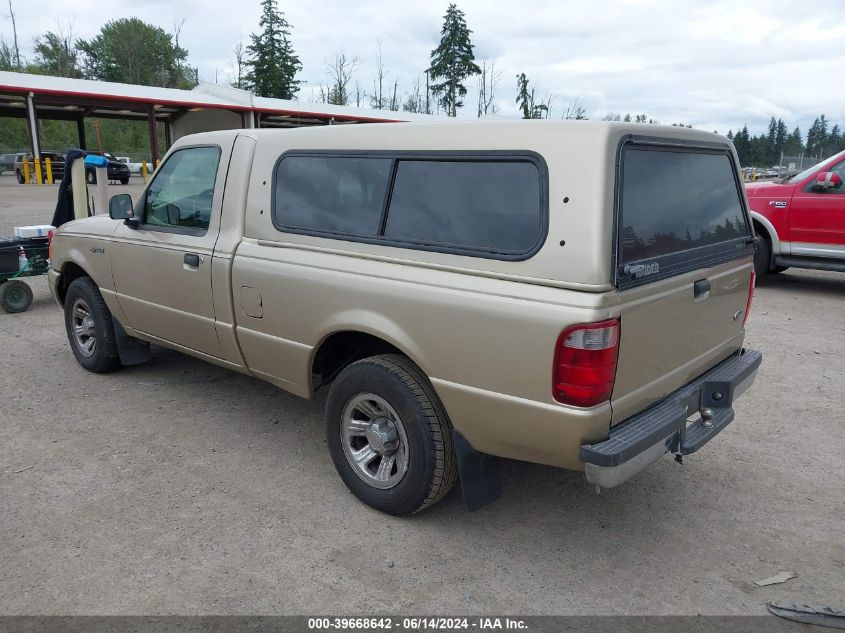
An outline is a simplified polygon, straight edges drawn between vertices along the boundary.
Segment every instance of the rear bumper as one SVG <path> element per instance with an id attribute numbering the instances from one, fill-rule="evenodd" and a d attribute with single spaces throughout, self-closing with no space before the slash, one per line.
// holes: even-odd
<path id="1" fill-rule="evenodd" d="M 725 360 L 698 378 L 685 385 L 648 409 L 631 417 L 612 428 L 607 439 L 595 444 L 581 445 L 581 458 L 585 463 L 586 478 L 590 483 L 609 488 L 619 485 L 669 452 L 681 455 L 691 454 L 699 449 L 729 424 L 734 418 L 733 402 L 752 384 L 762 360 L 762 355 L 759 351 L 744 349 L 740 353 Z M 689 419 L 701 412 L 700 418 L 690 423 Z"/>

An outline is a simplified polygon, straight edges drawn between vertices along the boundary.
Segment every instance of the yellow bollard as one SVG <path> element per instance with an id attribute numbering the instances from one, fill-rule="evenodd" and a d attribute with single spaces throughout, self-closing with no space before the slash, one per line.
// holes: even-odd
<path id="1" fill-rule="evenodd" d="M 48 157 L 44 159 L 45 171 L 46 180 L 47 184 L 54 184 L 52 169 L 51 159 Z"/>
<path id="2" fill-rule="evenodd" d="M 24 184 L 30 184 L 30 174 L 29 161 L 25 159 L 22 164 L 24 180 Z"/>
<path id="3" fill-rule="evenodd" d="M 43 184 L 43 178 L 40 159 L 34 157 L 34 164 L 35 180 L 36 184 Z"/>
<path id="4" fill-rule="evenodd" d="M 141 174 L 143 179 L 146 184 L 148 176 L 148 170 L 147 163 L 144 159 L 144 161 L 142 161 L 141 170 Z"/>

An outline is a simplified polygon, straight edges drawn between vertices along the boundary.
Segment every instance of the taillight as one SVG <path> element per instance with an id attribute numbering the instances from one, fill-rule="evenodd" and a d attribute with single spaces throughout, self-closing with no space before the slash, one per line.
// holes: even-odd
<path id="1" fill-rule="evenodd" d="M 743 323 L 743 328 L 748 318 L 752 304 L 756 281 L 756 272 L 752 267 L 750 278 L 750 283 L 744 315 L 742 325 Z"/>
<path id="2" fill-rule="evenodd" d="M 553 378 L 553 397 L 561 403 L 584 407 L 590 407 L 610 399 L 616 372 L 618 352 L 620 325 L 618 320 L 614 319 L 595 323 L 574 325 L 568 328 L 559 336 L 554 355 Z"/>

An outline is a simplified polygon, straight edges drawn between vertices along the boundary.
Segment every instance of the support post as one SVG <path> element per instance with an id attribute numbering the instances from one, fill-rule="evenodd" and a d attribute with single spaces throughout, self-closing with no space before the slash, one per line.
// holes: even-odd
<path id="1" fill-rule="evenodd" d="M 172 146 L 172 138 L 173 134 L 172 129 L 172 124 L 170 121 L 166 121 L 162 124 L 164 125 L 165 139 L 167 150 Z"/>
<path id="2" fill-rule="evenodd" d="M 155 165 L 159 157 L 158 143 L 157 130 L 154 105 L 150 104 L 148 111 L 148 122 L 151 158 L 150 164 Z"/>
<path id="3" fill-rule="evenodd" d="M 79 149 L 87 150 L 87 146 L 85 130 L 85 124 L 84 117 L 80 117 L 82 118 L 77 119 L 77 130 L 79 146 Z"/>
<path id="4" fill-rule="evenodd" d="M 40 142 L 37 121 L 37 114 L 35 106 L 34 94 L 31 91 L 27 96 L 26 100 L 27 118 L 31 141 L 31 146 L 33 158 L 36 160 L 40 160 Z"/>

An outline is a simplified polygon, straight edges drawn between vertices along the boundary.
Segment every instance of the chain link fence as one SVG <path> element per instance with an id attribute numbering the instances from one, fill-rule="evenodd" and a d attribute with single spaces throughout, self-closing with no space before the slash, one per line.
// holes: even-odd
<path id="1" fill-rule="evenodd" d="M 818 163 L 822 158 L 809 156 L 803 153 L 797 156 L 790 156 L 782 155 L 779 168 L 783 176 L 790 176 L 798 173 Z"/>

